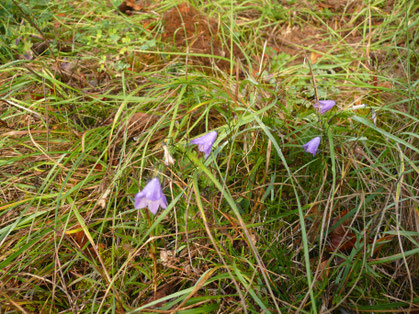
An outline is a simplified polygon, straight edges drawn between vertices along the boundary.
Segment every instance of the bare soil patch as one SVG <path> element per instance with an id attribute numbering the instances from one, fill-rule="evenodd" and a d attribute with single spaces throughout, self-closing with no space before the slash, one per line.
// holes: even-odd
<path id="1" fill-rule="evenodd" d="M 230 58 L 230 49 L 220 38 L 218 21 L 210 18 L 187 3 L 184 2 L 179 5 L 169 10 L 163 15 L 164 31 L 162 38 L 165 42 L 172 44 L 181 52 L 189 51 L 189 53 L 211 55 Z M 194 56 L 190 58 L 193 64 L 199 64 L 210 67 L 214 64 L 223 70 L 228 70 L 230 66 L 230 61 L 204 56 Z M 233 51 L 234 58 L 241 58 L 242 54 L 238 46 L 234 44 Z"/>

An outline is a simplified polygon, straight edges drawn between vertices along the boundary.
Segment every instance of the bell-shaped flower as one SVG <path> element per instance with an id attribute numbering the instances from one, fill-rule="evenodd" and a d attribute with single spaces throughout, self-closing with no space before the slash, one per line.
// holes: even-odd
<path id="1" fill-rule="evenodd" d="M 319 108 L 320 108 L 320 112 L 322 115 L 326 112 L 333 108 L 335 105 L 336 104 L 335 101 L 331 100 L 321 100 L 323 101 L 318 101 L 315 105 L 314 103 L 314 107 Z"/>
<path id="2" fill-rule="evenodd" d="M 141 209 L 147 207 L 155 215 L 160 205 L 163 209 L 167 208 L 167 201 L 165 196 L 163 193 L 162 188 L 160 182 L 158 178 L 154 178 L 150 181 L 149 181 L 142 191 L 139 192 L 135 197 L 135 209 Z"/>
<path id="3" fill-rule="evenodd" d="M 319 144 L 320 144 L 321 139 L 320 137 L 316 137 L 314 138 L 302 146 L 306 152 L 311 153 L 314 157 L 318 149 Z"/>
<path id="4" fill-rule="evenodd" d="M 192 142 L 189 143 L 198 145 L 198 147 L 199 151 L 204 152 L 205 156 L 207 159 L 211 151 L 213 145 L 217 137 L 217 133 L 216 131 L 212 131 L 207 134 L 192 140 L 190 141 Z"/>

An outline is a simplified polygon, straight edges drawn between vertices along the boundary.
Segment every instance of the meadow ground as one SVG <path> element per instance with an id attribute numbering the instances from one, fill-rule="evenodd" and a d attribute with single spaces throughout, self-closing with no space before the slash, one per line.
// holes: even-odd
<path id="1" fill-rule="evenodd" d="M 2 0 L 0 10 L 0 312 L 55 313 L 62 312 L 245 313 L 306 313 L 419 312 L 418 104 L 418 3 L 412 0 L 306 0 L 190 1 L 88 0 Z M 154 214 L 142 205 L 153 204 L 162 194 L 139 195 L 135 205 L 135 195 L 157 176 L 168 204 Z M 204 153 L 190 141 L 215 130 L 218 138 Z"/>

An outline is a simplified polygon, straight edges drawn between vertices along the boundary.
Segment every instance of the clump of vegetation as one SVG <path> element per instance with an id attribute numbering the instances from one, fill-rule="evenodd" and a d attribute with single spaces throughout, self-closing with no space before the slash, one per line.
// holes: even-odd
<path id="1" fill-rule="evenodd" d="M 0 309 L 5 311 L 50 312 L 196 312 L 381 312 L 418 310 L 419 216 L 417 202 L 418 171 L 417 64 L 417 4 L 413 1 L 286 1 L 269 3 L 261 1 L 191 1 L 187 4 L 173 1 L 65 1 L 5 0 L 0 5 L 0 129 Z"/>

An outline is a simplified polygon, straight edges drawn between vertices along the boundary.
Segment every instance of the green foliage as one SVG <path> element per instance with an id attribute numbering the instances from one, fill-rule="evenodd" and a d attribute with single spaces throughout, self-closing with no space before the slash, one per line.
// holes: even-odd
<path id="1" fill-rule="evenodd" d="M 417 54 L 414 50 L 417 3 L 397 0 L 390 11 L 382 0 L 344 7 L 310 1 L 310 7 L 297 1 L 271 2 L 192 1 L 193 5 L 218 21 L 225 47 L 231 45 L 230 38 L 239 43 L 244 57 L 225 72 L 214 63 L 203 68 L 197 61 L 207 54 L 181 51 L 161 40 L 164 13 L 176 3 L 164 0 L 128 17 L 116 11 L 119 1 L 108 5 L 100 1 L 27 1 L 19 3 L 26 16 L 9 0 L 0 3 L 1 32 L 0 65 L 0 252 L 0 311 L 14 311 L 18 303 L 25 311 L 140 312 L 158 310 L 182 313 L 233 312 L 281 312 L 356 311 L 408 310 L 417 274 L 416 185 L 418 169 L 416 87 Z M 146 209 L 134 210 L 134 196 L 154 175 L 160 178 L 170 206 L 153 216 Z M 189 140 L 211 130 L 217 130 L 218 137 L 208 160 Z M 39 43 L 40 29 L 48 39 L 48 50 L 28 61 L 20 57 Z M 317 98 L 336 100 L 337 105 L 322 116 L 312 107 Z M 315 136 L 322 136 L 317 156 L 305 153 L 301 146 Z M 162 141 L 168 148 L 176 164 L 165 167 Z M 288 30 L 299 34 L 292 43 L 280 39 Z"/>

